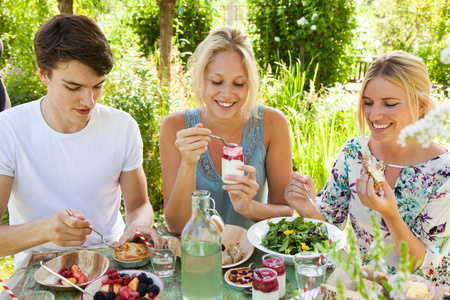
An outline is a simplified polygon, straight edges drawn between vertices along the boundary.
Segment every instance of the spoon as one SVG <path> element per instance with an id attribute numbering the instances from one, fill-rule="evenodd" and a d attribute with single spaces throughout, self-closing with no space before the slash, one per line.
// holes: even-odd
<path id="1" fill-rule="evenodd" d="M 226 147 L 232 148 L 237 147 L 237 144 L 233 143 L 227 143 L 220 137 L 213 135 L 209 134 L 211 135 L 207 135 L 213 138 L 215 138 L 221 140 Z"/>
<path id="2" fill-rule="evenodd" d="M 254 264 L 255 263 L 251 263 L 249 266 L 251 270 L 252 269 L 255 273 L 257 273 L 259 277 L 263 279 L 265 276 L 264 277 L 256 267 Z"/>
<path id="3" fill-rule="evenodd" d="M 91 226 L 89 226 L 89 228 L 100 236 L 104 244 L 105 244 L 109 247 L 114 249 L 118 251 L 122 251 L 122 249 L 118 248 L 111 244 L 107 243 L 102 234 L 97 231 Z M 64 207 L 65 210 L 70 216 L 75 217 L 72 212 L 71 212 L 66 208 Z"/>
<path id="4" fill-rule="evenodd" d="M 316 206 L 316 205 L 315 201 L 313 201 L 309 194 L 309 190 L 306 184 L 304 183 L 302 183 L 306 191 L 307 197 L 313 205 L 315 208 Z"/>
<path id="5" fill-rule="evenodd" d="M 71 286 L 77 289 L 83 293 L 84 294 L 89 296 L 93 299 L 94 297 L 88 292 L 84 290 L 70 281 L 53 270 L 43 263 L 43 261 L 40 261 L 40 265 L 46 270 L 59 278 Z"/>

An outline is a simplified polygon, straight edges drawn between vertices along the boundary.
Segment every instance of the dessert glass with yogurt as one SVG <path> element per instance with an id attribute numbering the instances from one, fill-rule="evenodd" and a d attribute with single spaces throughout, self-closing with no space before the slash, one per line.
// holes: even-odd
<path id="1" fill-rule="evenodd" d="M 254 278 L 252 284 L 252 300 L 278 300 L 279 286 L 278 287 L 277 273 L 275 270 L 267 268 L 259 268 L 259 275 L 257 271 L 253 273 Z"/>
<path id="2" fill-rule="evenodd" d="M 222 164 L 222 181 L 226 184 L 237 184 L 237 182 L 223 179 L 224 175 L 239 175 L 244 176 L 244 171 L 236 169 L 238 165 L 244 165 L 244 157 L 242 147 L 235 144 L 229 144 L 234 147 L 223 147 Z"/>
<path id="3" fill-rule="evenodd" d="M 285 289 L 286 283 L 286 268 L 284 263 L 284 259 L 282 256 L 274 254 L 267 254 L 262 257 L 262 267 L 265 268 L 269 268 L 275 270 L 277 273 L 277 277 L 279 288 L 279 299 L 283 298 L 285 295 L 286 287 Z"/>

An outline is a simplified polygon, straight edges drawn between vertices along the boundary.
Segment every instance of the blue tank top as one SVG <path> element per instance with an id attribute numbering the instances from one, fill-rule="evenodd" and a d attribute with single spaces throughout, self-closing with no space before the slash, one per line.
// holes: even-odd
<path id="1" fill-rule="evenodd" d="M 210 156 L 209 149 L 200 155 L 200 159 L 197 165 L 196 174 L 196 189 L 209 191 L 216 204 L 216 209 L 223 219 L 226 224 L 238 225 L 247 229 L 255 223 L 235 211 L 232 204 L 227 191 L 222 189 L 223 184 L 221 175 L 216 170 Z M 260 187 L 254 200 L 263 203 L 267 203 L 267 193 L 265 164 L 266 150 L 263 143 L 263 121 L 265 106 L 258 104 L 258 117 L 252 117 L 246 122 L 242 144 L 244 155 L 244 164 L 254 166 L 256 170 L 256 181 Z M 197 107 L 184 110 L 186 128 L 194 127 L 198 123 L 202 123 L 200 111 Z"/>

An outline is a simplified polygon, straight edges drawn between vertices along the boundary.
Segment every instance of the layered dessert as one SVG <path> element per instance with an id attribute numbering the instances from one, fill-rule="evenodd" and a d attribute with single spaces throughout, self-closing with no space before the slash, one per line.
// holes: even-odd
<path id="1" fill-rule="evenodd" d="M 225 184 L 237 184 L 237 182 L 223 179 L 224 175 L 239 175 L 244 176 L 244 171 L 237 169 L 237 166 L 244 164 L 244 157 L 242 147 L 235 145 L 237 146 L 231 147 L 223 147 L 222 164 L 222 179 Z"/>
<path id="2" fill-rule="evenodd" d="M 269 268 L 275 270 L 277 273 L 277 279 L 279 287 L 279 299 L 283 298 L 285 295 L 286 287 L 285 289 L 286 283 L 286 268 L 284 264 L 284 260 L 283 257 L 275 255 L 268 254 L 268 255 L 263 256 L 262 267 L 265 268 Z"/>
<path id="3" fill-rule="evenodd" d="M 267 268 L 259 268 L 260 275 L 258 272 L 254 272 L 253 275 L 254 277 L 252 285 L 253 288 L 252 293 L 252 300 L 278 300 L 279 287 L 278 285 L 277 274 L 274 270 Z"/>

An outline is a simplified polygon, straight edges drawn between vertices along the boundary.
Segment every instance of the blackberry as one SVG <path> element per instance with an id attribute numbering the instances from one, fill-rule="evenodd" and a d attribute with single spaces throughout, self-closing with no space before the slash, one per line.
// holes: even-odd
<path id="1" fill-rule="evenodd" d="M 149 293 L 153 293 L 155 296 L 159 294 L 160 290 L 158 286 L 154 285 L 149 285 L 147 289 L 148 294 Z"/>
<path id="2" fill-rule="evenodd" d="M 139 293 L 141 297 L 145 296 L 147 293 L 148 284 L 140 282 L 138 288 L 137 287 L 137 292 Z"/>
<path id="3" fill-rule="evenodd" d="M 99 292 L 96 292 L 94 296 L 94 300 L 106 300 L 106 298 L 103 292 L 101 291 L 97 291 Z"/>
<path id="4" fill-rule="evenodd" d="M 153 284 L 153 280 L 151 278 L 147 277 L 148 276 L 144 273 L 140 273 L 137 277 L 140 283 L 144 283 L 148 285 L 149 285 Z"/>
<path id="5" fill-rule="evenodd" d="M 113 291 L 111 291 L 107 293 L 105 299 L 108 300 L 114 300 L 116 297 L 116 293 Z"/>

